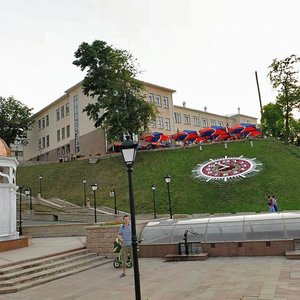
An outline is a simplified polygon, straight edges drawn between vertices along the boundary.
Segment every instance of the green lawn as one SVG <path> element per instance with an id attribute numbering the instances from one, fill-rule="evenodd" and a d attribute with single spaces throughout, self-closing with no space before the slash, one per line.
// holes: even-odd
<path id="1" fill-rule="evenodd" d="M 299 178 L 300 170 L 300 149 L 292 145 L 286 146 L 280 142 L 272 140 L 255 140 L 252 148 L 249 142 L 233 142 L 228 144 L 228 149 L 224 149 L 224 144 L 203 145 L 203 151 L 199 151 L 199 147 L 160 151 L 138 152 L 133 172 L 136 213 L 151 213 L 153 208 L 151 184 L 155 184 L 157 188 L 156 196 L 157 200 L 158 213 L 168 213 L 168 201 L 166 185 L 163 178 L 167 173 L 172 177 L 170 187 L 173 213 L 194 213 L 237 212 L 250 211 L 254 212 L 267 211 L 266 199 L 269 194 L 276 195 L 278 200 L 280 210 L 300 210 L 300 182 Z M 129 211 L 127 170 L 120 155 L 109 159 L 100 160 L 97 164 L 89 164 L 88 160 L 81 160 L 65 163 L 57 163 L 18 167 L 17 180 L 18 185 L 27 185 L 31 187 L 35 196 L 39 188 L 38 176 L 43 175 L 42 191 L 44 198 L 57 197 L 82 205 L 83 201 L 83 188 L 82 179 L 87 178 L 88 197 L 92 203 L 93 197 L 90 185 L 94 182 L 98 182 L 97 203 L 112 207 L 114 202 L 109 196 L 109 192 L 113 183 L 117 196 L 118 209 Z M 218 158 L 226 156 L 243 156 L 256 159 L 263 163 L 263 170 L 253 177 L 233 182 L 204 182 L 193 178 L 192 171 L 196 165 L 212 158 Z"/>

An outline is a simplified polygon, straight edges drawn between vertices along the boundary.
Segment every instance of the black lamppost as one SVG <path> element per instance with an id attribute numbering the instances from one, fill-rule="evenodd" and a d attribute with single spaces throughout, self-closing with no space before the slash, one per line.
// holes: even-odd
<path id="1" fill-rule="evenodd" d="M 19 189 L 19 235 L 22 235 L 22 192 L 23 186 L 20 186 Z"/>
<path id="2" fill-rule="evenodd" d="M 137 144 L 130 140 L 128 135 L 125 141 L 121 144 L 121 149 L 124 161 L 127 168 L 128 174 L 129 190 L 130 210 L 131 218 L 132 240 L 133 260 L 134 272 L 135 292 L 135 296 L 136 300 L 141 300 L 140 281 L 137 246 L 136 222 L 135 219 L 135 208 L 133 188 L 133 180 L 132 175 L 134 160 L 135 162 Z"/>
<path id="3" fill-rule="evenodd" d="M 117 211 L 116 198 L 116 192 L 114 188 L 112 188 L 112 190 L 110 192 L 110 197 L 113 197 L 114 201 L 114 214 L 117 215 Z"/>
<path id="4" fill-rule="evenodd" d="M 30 187 L 27 187 L 24 191 L 27 198 L 29 197 L 29 204 L 31 215 L 32 213 L 33 206 L 32 203 L 32 192 Z"/>
<path id="5" fill-rule="evenodd" d="M 39 181 L 39 192 L 41 198 L 42 196 L 42 181 L 43 177 L 41 176 L 38 177 Z"/>
<path id="6" fill-rule="evenodd" d="M 97 223 L 97 218 L 96 203 L 96 196 L 97 184 L 95 183 L 91 185 L 92 191 L 93 189 L 94 201 L 94 213 L 95 223 Z"/>
<path id="7" fill-rule="evenodd" d="M 84 205 L 86 208 L 87 204 L 87 200 L 86 185 L 87 181 L 85 180 L 83 180 L 84 195 Z"/>
<path id="8" fill-rule="evenodd" d="M 170 219 L 174 218 L 173 217 L 172 212 L 172 208 L 170 194 L 170 183 L 171 179 L 170 175 L 166 175 L 165 178 L 164 178 L 167 185 L 168 198 L 169 208 Z"/>
<path id="9" fill-rule="evenodd" d="M 152 185 L 151 189 L 152 187 L 153 197 L 153 203 L 154 219 L 158 218 L 157 217 L 156 210 L 156 186 L 154 185 Z"/>

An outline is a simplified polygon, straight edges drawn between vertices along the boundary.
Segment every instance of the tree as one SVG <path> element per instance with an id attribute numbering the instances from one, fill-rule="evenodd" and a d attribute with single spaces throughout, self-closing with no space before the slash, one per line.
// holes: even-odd
<path id="1" fill-rule="evenodd" d="M 81 68 L 82 71 L 86 70 L 87 72 L 83 82 L 83 90 L 84 94 L 96 99 L 96 103 L 88 103 L 84 109 L 87 114 L 94 122 L 95 128 L 100 127 L 106 130 L 108 140 L 123 140 L 123 135 L 128 133 L 132 136 L 134 133 L 138 134 L 148 129 L 148 125 L 151 119 L 156 118 L 156 109 L 154 105 L 145 101 L 145 90 L 142 82 L 134 78 L 139 73 L 135 65 L 135 60 L 128 51 L 113 48 L 103 41 L 95 40 L 92 44 L 82 43 L 75 53 L 76 60 L 72 63 Z"/>
<path id="2" fill-rule="evenodd" d="M 270 136 L 278 138 L 283 136 L 284 126 L 284 116 L 281 108 L 279 104 L 270 103 L 264 106 L 263 107 L 263 111 L 262 115 L 261 126 L 263 131 L 266 136 Z"/>
<path id="3" fill-rule="evenodd" d="M 34 122 L 31 118 L 33 109 L 25 105 L 18 100 L 17 100 L 13 96 L 6 98 L 0 97 L 0 126 L 1 138 L 9 145 L 14 142 L 17 137 L 23 144 L 27 144 L 27 131 L 30 130 Z"/>
<path id="4" fill-rule="evenodd" d="M 282 60 L 274 59 L 272 63 L 269 67 L 271 70 L 268 75 L 272 85 L 278 92 L 276 99 L 276 103 L 280 106 L 283 112 L 285 121 L 285 143 L 288 144 L 290 137 L 290 129 L 289 122 L 292 117 L 292 113 L 293 109 L 299 107 L 300 101 L 300 90 L 297 78 L 298 71 L 295 70 L 295 65 L 299 62 L 300 58 L 296 57 L 296 55 L 292 55 Z"/>

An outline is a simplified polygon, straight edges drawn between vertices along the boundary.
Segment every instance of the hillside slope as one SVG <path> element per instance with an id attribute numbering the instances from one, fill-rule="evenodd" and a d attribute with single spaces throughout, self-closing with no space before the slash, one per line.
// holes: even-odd
<path id="1" fill-rule="evenodd" d="M 157 209 L 159 213 L 168 213 L 168 198 L 164 177 L 167 173 L 172 177 L 170 187 L 173 213 L 237 212 L 248 211 L 256 212 L 267 211 L 266 198 L 269 194 L 276 195 L 279 203 L 279 210 L 300 210 L 300 149 L 294 146 L 286 146 L 277 141 L 269 140 L 259 140 L 252 142 L 255 146 L 251 147 L 249 142 L 233 142 L 228 144 L 228 149 L 224 149 L 224 144 L 203 145 L 203 151 L 199 151 L 199 147 L 184 148 L 160 151 L 138 152 L 133 172 L 134 180 L 134 190 L 137 213 L 149 213 L 153 211 L 152 184 L 156 184 Z M 35 196 L 38 192 L 39 187 L 38 176 L 43 175 L 42 192 L 44 198 L 57 197 L 82 205 L 84 197 L 82 180 L 86 177 L 88 197 L 92 203 L 93 196 L 90 186 L 93 182 L 98 182 L 97 199 L 97 204 L 113 207 L 113 200 L 108 196 L 113 184 L 117 194 L 117 203 L 118 209 L 129 211 L 127 171 L 120 155 L 107 159 L 100 160 L 97 164 L 89 164 L 88 160 L 83 160 L 65 163 L 56 163 L 31 166 L 23 166 L 18 169 L 17 176 L 17 185 L 26 185 L 31 187 Z M 234 182 L 203 182 L 193 178 L 192 171 L 196 165 L 212 158 L 218 158 L 226 156 L 242 156 L 256 159 L 263 163 L 263 170 L 253 177 Z"/>

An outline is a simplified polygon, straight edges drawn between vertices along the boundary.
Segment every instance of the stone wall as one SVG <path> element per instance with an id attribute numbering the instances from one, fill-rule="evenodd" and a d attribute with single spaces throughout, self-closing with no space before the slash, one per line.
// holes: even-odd
<path id="1" fill-rule="evenodd" d="M 35 225 L 27 225 L 22 227 L 23 233 L 23 235 L 30 235 L 33 237 L 56 237 L 77 236 L 85 236 L 86 232 L 85 233 L 85 228 L 90 225 L 88 224 L 77 223 L 75 224 L 57 224 Z"/>
<path id="2" fill-rule="evenodd" d="M 228 242 L 206 243 L 202 243 L 203 252 L 207 252 L 210 256 L 214 257 L 219 256 L 282 256 L 286 254 L 284 252 L 294 250 L 294 244 L 293 240 L 274 240 L 272 241 L 254 241 L 232 242 Z"/>
<path id="3" fill-rule="evenodd" d="M 99 225 L 89 226 L 85 228 L 86 232 L 86 246 L 89 251 L 105 256 L 108 258 L 115 258 L 116 254 L 113 251 L 113 245 L 118 235 L 120 224 L 118 225 L 101 226 Z M 139 236 L 147 222 L 140 222 L 136 224 L 137 237 L 139 240 Z"/>

